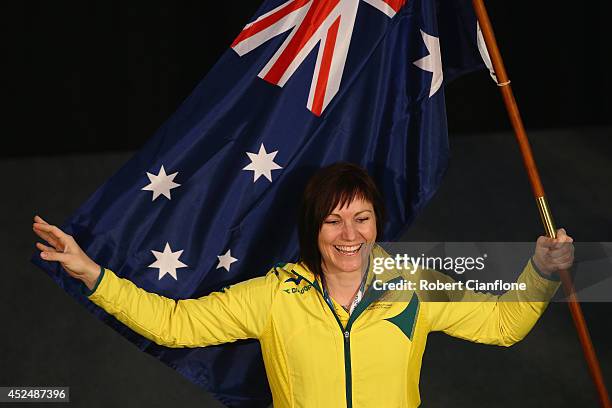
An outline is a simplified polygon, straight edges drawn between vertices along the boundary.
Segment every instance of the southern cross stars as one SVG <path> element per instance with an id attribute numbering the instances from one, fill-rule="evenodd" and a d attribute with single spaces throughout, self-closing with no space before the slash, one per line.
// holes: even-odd
<path id="1" fill-rule="evenodd" d="M 278 151 L 274 151 L 270 153 L 267 153 L 262 142 L 258 154 L 247 152 L 246 153 L 252 162 L 243 168 L 243 170 L 249 170 L 254 172 L 253 177 L 254 177 L 253 182 L 255 183 L 259 177 L 264 176 L 271 182 L 272 180 L 271 170 L 279 169 L 283 168 L 273 161 Z"/>
<path id="2" fill-rule="evenodd" d="M 159 269 L 159 281 L 166 274 L 170 275 L 176 280 L 178 280 L 176 272 L 176 269 L 186 267 L 188 266 L 177 259 L 182 255 L 183 250 L 172 252 L 169 243 L 166 243 L 165 247 L 163 252 L 159 252 L 151 249 L 151 251 L 157 260 L 148 267 Z"/>
<path id="3" fill-rule="evenodd" d="M 421 30 L 420 31 L 424 42 L 429 53 L 429 55 L 414 62 L 416 66 L 428 72 L 432 72 L 432 76 L 429 97 L 433 96 L 438 91 L 442 84 L 443 80 L 442 62 L 441 58 L 439 38 L 428 34 Z"/>
<path id="4" fill-rule="evenodd" d="M 216 269 L 218 269 L 222 267 L 226 269 L 229 272 L 232 263 L 237 262 L 235 261 L 239 260 L 231 256 L 231 250 L 227 249 L 229 250 L 224 254 L 217 257 L 219 261 Z"/>
<path id="5" fill-rule="evenodd" d="M 173 182 L 174 179 L 178 173 L 178 172 L 168 175 L 166 173 L 163 165 L 162 164 L 158 175 L 150 174 L 152 173 L 147 172 L 147 175 L 151 183 L 140 190 L 153 191 L 152 200 L 153 202 L 158 196 L 163 195 L 170 200 L 171 198 L 170 190 L 181 185 Z"/>

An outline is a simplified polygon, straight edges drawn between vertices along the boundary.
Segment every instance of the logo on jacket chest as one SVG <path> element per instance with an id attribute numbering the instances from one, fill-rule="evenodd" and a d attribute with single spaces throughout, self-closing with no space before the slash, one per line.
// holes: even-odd
<path id="1" fill-rule="evenodd" d="M 285 280 L 284 283 L 291 283 L 291 282 L 295 284 L 295 287 L 294 287 L 283 289 L 284 292 L 289 293 L 291 294 L 296 293 L 302 294 L 308 291 L 312 288 L 312 284 L 308 284 L 300 288 L 299 286 L 302 281 L 305 279 L 301 276 L 294 276 L 296 277 L 292 277 Z"/>
<path id="2" fill-rule="evenodd" d="M 284 281 L 286 283 L 293 282 L 296 286 L 300 286 L 299 285 L 304 278 L 302 276 L 298 276 L 296 275 L 295 277 L 289 278 Z"/>
<path id="3" fill-rule="evenodd" d="M 289 293 L 291 294 L 296 293 L 302 294 L 308 291 L 312 288 L 312 285 L 310 284 L 307 285 L 301 288 L 295 287 L 291 288 L 283 289 L 284 292 Z"/>

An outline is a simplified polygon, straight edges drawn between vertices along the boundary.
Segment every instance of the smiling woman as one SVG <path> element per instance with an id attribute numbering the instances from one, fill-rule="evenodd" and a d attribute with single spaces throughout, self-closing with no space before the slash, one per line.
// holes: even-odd
<path id="1" fill-rule="evenodd" d="M 301 260 L 309 269 L 322 278 L 323 285 L 330 295 L 344 307 L 350 309 L 350 302 L 360 295 L 358 290 L 364 274 L 372 244 L 375 242 L 378 230 L 382 230 L 384 219 L 384 208 L 382 199 L 374 183 L 365 170 L 351 163 L 336 163 L 321 170 L 311 178 L 305 189 L 298 225 L 299 231 Z"/>
<path id="2" fill-rule="evenodd" d="M 453 336 L 476 342 L 508 346 L 520 340 L 530 331 L 560 284 L 550 273 L 570 266 L 574 260 L 571 239 L 560 229 L 556 239 L 539 237 L 533 258 L 528 261 L 517 281 L 526 285 L 529 298 L 543 301 L 516 301 L 517 294 L 510 291 L 500 296 L 468 291 L 462 292 L 463 301 L 430 301 L 418 290 L 409 291 L 401 300 L 390 301 L 386 290 L 374 290 L 373 258 L 389 256 L 375 242 L 384 218 L 382 202 L 373 181 L 364 169 L 348 163 L 338 163 L 322 169 L 310 179 L 304 193 L 298 222 L 301 257 L 297 263 L 279 263 L 266 274 L 196 299 L 175 300 L 147 292 L 91 260 L 71 237 L 37 216 L 34 220 L 34 232 L 49 244 L 36 243 L 43 259 L 59 262 L 70 275 L 82 281 L 84 292 L 89 299 L 136 332 L 160 345 L 168 347 L 201 347 L 251 338 L 259 340 L 275 407 L 415 408 L 420 404 L 418 384 L 421 364 L 428 334 L 433 331 L 442 331 Z M 393 269 L 375 276 L 387 289 L 404 278 L 403 271 Z M 437 271 L 421 270 L 422 274 L 444 279 Z"/>

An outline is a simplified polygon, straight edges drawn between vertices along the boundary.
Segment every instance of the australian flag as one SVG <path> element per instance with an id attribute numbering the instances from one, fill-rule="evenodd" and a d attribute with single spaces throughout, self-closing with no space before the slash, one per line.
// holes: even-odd
<path id="1" fill-rule="evenodd" d="M 247 24 L 215 66 L 176 111 L 151 138 L 117 173 L 98 189 L 63 225 L 92 259 L 148 291 L 176 299 L 200 297 L 230 284 L 264 274 L 274 263 L 298 260 L 296 212 L 306 180 L 316 169 L 340 160 L 361 164 L 373 176 L 384 196 L 389 221 L 377 239 L 390 240 L 399 235 L 436 191 L 445 170 L 449 153 L 443 83 L 464 72 L 485 66 L 478 48 L 477 23 L 468 0 L 266 0 L 251 22 Z M 272 402 L 258 343 L 250 341 L 192 349 L 168 349 L 139 336 L 85 298 L 80 282 L 70 277 L 57 263 L 47 263 L 35 255 L 32 260 L 89 310 L 144 351 L 160 359 L 231 407 L 266 407 Z"/>

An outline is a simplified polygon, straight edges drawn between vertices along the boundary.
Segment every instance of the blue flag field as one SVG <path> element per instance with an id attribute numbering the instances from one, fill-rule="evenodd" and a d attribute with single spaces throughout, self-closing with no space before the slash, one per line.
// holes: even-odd
<path id="1" fill-rule="evenodd" d="M 445 172 L 449 153 L 443 83 L 463 73 L 484 67 L 477 45 L 477 27 L 470 1 L 384 0 L 267 0 L 208 74 L 168 120 L 122 168 L 102 185 L 62 226 L 93 260 L 146 290 L 175 299 L 198 298 L 231 284 L 265 274 L 274 263 L 295 261 L 298 257 L 296 214 L 305 183 L 316 169 L 341 160 L 361 164 L 374 177 L 384 197 L 389 220 L 378 240 L 396 239 L 434 194 Z M 158 346 L 127 328 L 84 297 L 82 284 L 65 273 L 59 264 L 42 261 L 36 254 L 31 260 L 47 272 L 72 297 L 139 348 L 173 368 L 230 407 L 265 407 L 272 403 L 258 341 L 246 341 L 195 349 L 172 349 Z"/>

